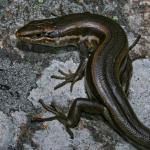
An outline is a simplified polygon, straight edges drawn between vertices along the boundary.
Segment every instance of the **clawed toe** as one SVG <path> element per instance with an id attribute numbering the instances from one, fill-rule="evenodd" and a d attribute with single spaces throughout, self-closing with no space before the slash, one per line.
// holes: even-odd
<path id="1" fill-rule="evenodd" d="M 68 76 L 68 73 L 65 72 L 60 69 L 59 68 L 58 72 L 63 75 L 66 76 Z"/>
<path id="2" fill-rule="evenodd" d="M 31 120 L 31 122 L 39 122 L 52 121 L 57 119 L 57 117 L 55 116 L 47 118 L 45 118 L 33 117 Z"/>
<path id="3" fill-rule="evenodd" d="M 57 120 L 63 124 L 64 125 L 67 132 L 70 136 L 71 139 L 75 138 L 74 137 L 73 132 L 69 129 L 71 128 L 67 127 L 67 118 L 65 114 L 63 113 L 61 109 L 57 107 L 53 104 L 52 104 L 49 106 L 44 103 L 42 99 L 40 99 L 39 102 L 46 110 L 53 113 L 54 115 L 55 113 L 55 116 L 47 118 L 43 118 L 36 116 L 31 119 L 31 122 L 41 122 L 50 121 Z"/>
<path id="4" fill-rule="evenodd" d="M 61 87 L 70 82 L 71 82 L 70 91 L 72 91 L 74 83 L 76 82 L 76 75 L 77 77 L 76 73 L 72 73 L 72 72 L 69 68 L 68 73 L 66 73 L 63 71 L 59 69 L 58 72 L 62 75 L 60 76 L 56 75 L 52 75 L 51 78 L 53 78 L 61 80 L 66 80 L 62 82 L 55 86 L 54 89 L 55 90 Z"/>
<path id="5" fill-rule="evenodd" d="M 32 122 L 37 122 L 50 121 L 55 119 L 59 120 L 64 119 L 66 119 L 66 116 L 65 115 L 60 108 L 57 107 L 53 104 L 52 104 L 49 106 L 44 103 L 42 99 L 40 99 L 39 102 L 43 107 L 44 108 L 48 111 L 54 114 L 55 116 L 48 118 L 34 117 L 32 118 Z"/>
<path id="6" fill-rule="evenodd" d="M 57 107 L 53 104 L 49 105 L 49 106 L 44 103 L 42 99 L 40 99 L 39 102 L 43 107 L 44 108 L 48 111 L 56 115 L 57 116 L 65 116 L 61 114 L 63 114 L 63 113 L 61 109 Z"/>

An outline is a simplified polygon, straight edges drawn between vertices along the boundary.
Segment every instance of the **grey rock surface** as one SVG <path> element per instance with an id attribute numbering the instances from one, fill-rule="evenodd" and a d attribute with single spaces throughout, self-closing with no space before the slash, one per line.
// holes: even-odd
<path id="1" fill-rule="evenodd" d="M 45 111 L 38 102 L 41 97 L 45 103 L 49 104 L 52 102 L 61 107 L 66 114 L 73 100 L 78 97 L 86 97 L 84 86 L 84 79 L 76 83 L 72 93 L 70 93 L 70 83 L 57 90 L 53 88 L 62 81 L 51 79 L 51 75 L 56 74 L 60 68 L 67 72 L 69 68 L 74 72 L 79 63 L 79 59 L 78 54 L 73 47 L 58 48 L 38 47 L 31 45 L 19 45 L 15 36 L 15 31 L 26 23 L 32 20 L 37 19 L 52 18 L 66 14 L 89 11 L 92 13 L 102 14 L 112 18 L 119 22 L 126 32 L 127 33 L 130 45 L 134 41 L 138 33 L 142 35 L 141 39 L 134 49 L 130 52 L 130 56 L 136 58 L 137 54 L 146 59 L 140 59 L 133 62 L 133 75 L 131 80 L 129 100 L 139 118 L 144 124 L 150 128 L 150 59 L 149 61 L 150 51 L 149 10 L 150 2 L 145 0 L 141 1 L 130 0 L 130 2 L 118 0 L 49 0 L 15 0 L 11 1 L 7 0 L 1 0 L 0 3 L 0 150 L 75 150 L 101 150 L 134 150 L 136 149 L 126 142 L 115 132 L 110 128 L 100 116 L 98 117 L 84 115 L 81 120 L 78 126 L 72 130 L 75 136 L 74 140 L 71 140 L 63 125 L 56 121 L 40 123 L 31 123 L 30 121 L 32 116 L 36 114 L 43 117 L 49 117 L 54 115 Z M 31 50 L 35 50 L 41 51 L 41 53 L 33 52 Z M 50 51 L 45 53 L 45 49 Z"/>

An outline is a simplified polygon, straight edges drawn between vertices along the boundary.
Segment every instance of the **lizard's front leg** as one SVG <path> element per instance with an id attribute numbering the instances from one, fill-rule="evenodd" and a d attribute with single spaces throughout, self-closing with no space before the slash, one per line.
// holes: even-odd
<path id="1" fill-rule="evenodd" d="M 51 78 L 62 80 L 65 80 L 54 87 L 55 90 L 63 86 L 68 83 L 71 83 L 70 89 L 71 93 L 74 85 L 77 81 L 82 79 L 84 75 L 85 70 L 89 55 L 89 51 L 84 42 L 83 42 L 78 45 L 80 53 L 80 63 L 77 69 L 74 73 L 70 70 L 68 70 L 68 73 L 67 73 L 60 69 L 57 71 L 62 75 L 52 75 Z"/>

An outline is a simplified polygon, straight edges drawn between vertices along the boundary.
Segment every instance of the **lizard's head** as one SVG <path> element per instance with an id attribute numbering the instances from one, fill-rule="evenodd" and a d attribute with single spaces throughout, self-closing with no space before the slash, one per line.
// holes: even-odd
<path id="1" fill-rule="evenodd" d="M 76 15 L 75 13 L 75 15 L 71 15 L 50 19 L 38 20 L 32 21 L 25 25 L 16 32 L 16 37 L 22 41 L 29 43 L 45 45 L 54 46 L 59 47 L 57 46 L 75 45 L 80 42 L 83 43 L 85 40 L 85 43 L 89 43 L 87 45 L 88 47 L 92 47 L 99 42 L 99 37 L 103 35 L 102 33 L 101 33 L 97 30 L 95 30 L 96 28 L 86 20 L 84 22 L 84 19 L 81 20 L 80 15 Z M 92 29 L 93 27 L 93 31 Z"/>
<path id="2" fill-rule="evenodd" d="M 51 20 L 45 19 L 43 20 L 38 20 L 32 21 L 25 25 L 16 32 L 16 37 L 20 40 L 24 42 L 26 42 L 36 44 L 48 45 L 55 46 L 57 44 L 57 40 L 56 39 L 61 36 L 61 32 L 60 34 L 59 32 L 56 28 L 55 23 L 55 19 L 49 19 Z"/>

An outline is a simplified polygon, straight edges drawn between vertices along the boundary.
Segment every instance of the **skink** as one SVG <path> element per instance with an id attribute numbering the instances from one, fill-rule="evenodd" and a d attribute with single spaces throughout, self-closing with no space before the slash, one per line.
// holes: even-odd
<path id="1" fill-rule="evenodd" d="M 133 110 L 127 98 L 128 87 L 132 71 L 132 65 L 128 53 L 132 46 L 128 48 L 128 43 L 126 35 L 124 31 L 120 25 L 111 19 L 104 16 L 87 13 L 82 13 L 80 14 L 72 14 L 52 19 L 38 20 L 32 21 L 20 29 L 16 33 L 16 37 L 25 42 L 44 45 L 57 46 L 74 45 L 79 47 L 80 51 L 81 61 L 75 73 L 70 72 L 66 73 L 61 70 L 58 71 L 64 76 L 53 75 L 52 78 L 61 79 L 65 80 L 54 88 L 59 88 L 67 83 L 71 82 L 71 92 L 75 82 L 79 80 L 84 76 L 85 78 L 85 87 L 88 97 L 89 98 L 78 98 L 74 100 L 70 108 L 67 116 L 64 114 L 54 105 L 48 106 L 41 100 L 39 101 L 45 109 L 55 114 L 55 117 L 45 118 L 36 118 L 32 120 L 41 122 L 56 119 L 63 123 L 69 134 L 73 137 L 70 128 L 77 126 L 82 112 L 102 115 L 111 126 L 115 130 L 124 138 L 140 150 L 150 150 L 150 130 L 140 122 Z"/>

